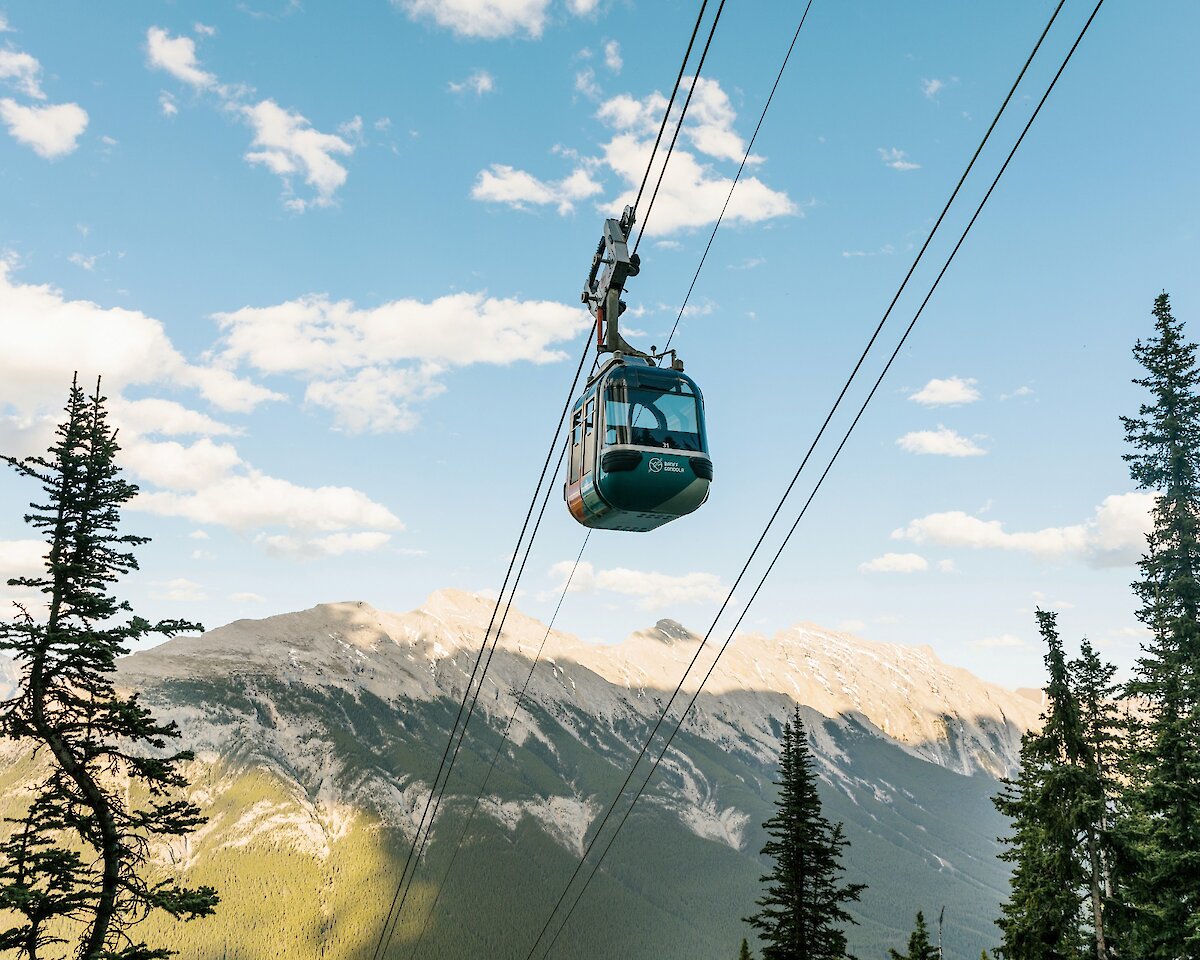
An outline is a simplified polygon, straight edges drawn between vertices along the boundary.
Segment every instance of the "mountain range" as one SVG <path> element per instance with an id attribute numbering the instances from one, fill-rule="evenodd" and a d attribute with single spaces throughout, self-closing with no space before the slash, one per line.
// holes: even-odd
<path id="1" fill-rule="evenodd" d="M 903 946 L 918 907 L 935 919 L 944 906 L 944 954 L 973 959 L 997 941 L 993 921 L 1008 882 L 996 839 L 1006 828 L 989 801 L 1017 765 L 1021 734 L 1039 721 L 1038 694 L 1005 690 L 940 661 L 930 648 L 881 644 L 804 623 L 772 635 L 741 633 L 726 652 L 637 809 L 550 955 L 559 959 L 734 957 L 760 890 L 762 823 L 771 813 L 782 720 L 800 703 L 820 773 L 825 816 L 845 824 L 847 879 L 867 883 L 850 936 L 851 950 L 863 960 Z M 187 925 L 146 920 L 144 934 L 193 958 L 368 960 L 494 606 L 488 598 L 446 589 L 409 613 L 385 613 L 361 602 L 332 603 L 260 620 L 241 620 L 198 636 L 181 637 L 120 660 L 121 681 L 140 690 L 158 715 L 176 720 L 196 758 L 187 769 L 192 796 L 210 818 L 201 831 L 154 851 L 159 868 L 219 887 L 223 900 L 216 916 Z M 664 620 L 613 645 L 588 644 L 513 610 L 507 620 L 389 957 L 524 957 L 610 799 L 702 639 L 675 621 Z M 435 911 L 424 919 L 537 650 L 545 639 L 544 653 Z M 26 798 L 35 763 L 11 744 L 0 758 L 0 811 L 11 816 Z M 683 690 L 691 693 L 717 650 L 710 644 Z"/>

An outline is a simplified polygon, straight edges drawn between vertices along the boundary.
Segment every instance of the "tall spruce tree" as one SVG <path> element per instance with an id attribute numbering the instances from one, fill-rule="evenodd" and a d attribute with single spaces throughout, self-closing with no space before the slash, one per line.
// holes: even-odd
<path id="1" fill-rule="evenodd" d="M 938 948 L 931 943 L 927 926 L 922 910 L 917 910 L 914 929 L 910 935 L 906 952 L 902 954 L 890 947 L 888 953 L 891 960 L 936 960 L 939 955 Z"/>
<path id="2" fill-rule="evenodd" d="M 134 923 L 160 908 L 183 920 L 211 914 L 218 899 L 213 888 L 189 889 L 149 869 L 149 846 L 155 839 L 183 835 L 205 822 L 197 807 L 176 795 L 186 784 L 179 768 L 192 754 L 168 749 L 179 733 L 174 723 L 158 723 L 136 694 L 120 692 L 114 681 L 115 660 L 135 640 L 201 628 L 181 620 L 146 621 L 110 594 L 111 585 L 138 566 L 131 550 L 147 539 L 119 533 L 120 508 L 134 496 L 137 488 L 122 479 L 114 458 L 119 448 L 98 386 L 90 397 L 73 382 L 63 422 L 46 457 L 2 458 L 20 474 L 41 484 L 45 498 L 24 519 L 45 536 L 47 546 L 44 573 L 8 582 L 44 594 L 44 616 L 18 604 L 15 619 L 0 624 L 0 649 L 9 652 L 21 670 L 16 696 L 0 705 L 0 732 L 36 751 L 50 771 L 36 788 L 26 816 L 9 822 L 11 833 L 0 846 L 0 907 L 16 915 L 18 923 L 0 934 L 0 948 L 34 960 L 52 945 L 69 945 L 76 960 L 153 960 L 171 955 L 166 948 L 153 949 L 130 936 Z"/>
<path id="3" fill-rule="evenodd" d="M 847 844 L 841 824 L 832 824 L 824 817 L 816 787 L 817 779 L 799 707 L 785 724 L 779 766 L 779 795 L 775 802 L 776 813 L 763 824 L 770 838 L 760 852 L 775 861 L 770 872 L 760 879 L 768 888 L 757 902 L 761 911 L 745 919 L 760 933 L 763 960 L 841 960 L 847 956 L 844 925 L 855 922 L 842 905 L 857 900 L 866 885 L 841 883 L 841 855 Z"/>
<path id="4" fill-rule="evenodd" d="M 1200 373 L 1196 361 L 1197 345 L 1185 339 L 1182 323 L 1174 318 L 1165 291 L 1154 302 L 1155 335 L 1132 351 L 1147 375 L 1134 381 L 1151 395 L 1136 417 L 1122 418 L 1127 439 L 1135 451 L 1124 456 L 1139 487 L 1156 493 L 1147 551 L 1139 563 L 1140 577 L 1132 586 L 1140 602 L 1138 616 L 1150 634 L 1127 691 L 1143 708 L 1131 734 L 1127 764 L 1128 782 L 1122 820 L 1125 858 L 1123 886 L 1129 909 L 1124 917 L 1129 953 L 1152 960 L 1175 960 L 1200 957 Z"/>
<path id="5" fill-rule="evenodd" d="M 1120 688 L 1114 681 L 1115 666 L 1103 661 L 1090 643 L 1085 640 L 1081 644 L 1081 656 L 1070 665 L 1073 692 L 1079 714 L 1084 743 L 1082 789 L 1077 801 L 1077 821 L 1082 837 L 1087 893 L 1090 900 L 1090 924 L 1096 960 L 1109 960 L 1113 955 L 1109 934 L 1115 909 L 1114 865 L 1116 850 L 1114 823 L 1114 812 L 1122 787 L 1118 774 L 1118 758 L 1123 745 L 1126 725 L 1117 707 Z"/>
<path id="6" fill-rule="evenodd" d="M 1037 619 L 1047 650 L 1045 660 L 1049 677 L 1042 728 L 1022 737 L 1020 777 L 1004 781 L 1003 791 L 993 801 L 998 810 L 1011 819 L 1012 830 L 1001 858 L 1013 864 L 1010 896 L 1001 908 L 1002 944 L 998 953 L 1010 960 L 1054 960 L 1088 956 L 1106 960 L 1111 956 L 1108 928 L 1114 892 L 1112 880 L 1113 844 L 1112 815 L 1117 789 L 1114 759 L 1121 723 L 1115 709 L 1114 667 L 1102 662 L 1089 643 L 1081 643 L 1081 658 L 1067 663 L 1058 633 L 1056 614 L 1038 610 Z"/>
<path id="7" fill-rule="evenodd" d="M 752 956 L 749 949 L 748 939 L 743 938 L 739 952 L 738 960 L 752 960 Z"/>
<path id="8" fill-rule="evenodd" d="M 1004 780 L 1002 791 L 993 801 L 998 811 L 1012 820 L 1012 834 L 1003 840 L 1008 847 L 1000 857 L 1013 864 L 1009 897 L 1002 906 L 998 925 L 1003 933 L 999 954 L 1008 960 L 1071 960 L 1078 957 L 1081 942 L 1080 905 L 1084 875 L 1076 841 L 1077 806 L 1082 784 L 1077 761 L 1083 740 L 1078 708 L 1069 685 L 1067 666 L 1053 613 L 1038 610 L 1038 626 L 1047 645 L 1045 660 L 1050 679 L 1045 688 L 1046 704 L 1041 731 L 1025 733 L 1020 752 L 1021 768 L 1017 780 Z"/>

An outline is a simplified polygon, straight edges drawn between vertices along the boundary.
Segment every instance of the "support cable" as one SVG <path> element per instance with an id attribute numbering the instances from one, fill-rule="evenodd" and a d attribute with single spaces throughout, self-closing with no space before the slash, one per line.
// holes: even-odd
<path id="1" fill-rule="evenodd" d="M 414 857 L 418 848 L 423 849 L 427 840 L 427 835 L 432 827 L 432 818 L 429 818 L 427 826 L 426 820 L 432 805 L 435 816 L 437 807 L 433 802 L 439 780 L 445 769 L 445 777 L 442 781 L 441 793 L 444 794 L 445 786 L 453 767 L 453 756 L 449 761 L 449 769 L 446 769 L 447 761 L 457 728 L 480 666 L 484 651 L 487 646 L 487 639 L 493 625 L 511 575 L 514 563 L 543 483 L 553 450 L 553 441 L 537 483 L 537 485 L 518 538 L 517 547 L 514 551 L 491 618 L 478 654 L 461 703 L 453 725 L 428 797 L 403 869 L 399 883 L 387 911 L 373 955 L 373 960 L 381 960 L 391 940 L 399 920 L 399 912 L 405 900 L 415 872 Z M 671 96 L 664 114 L 659 133 L 652 150 L 635 204 L 635 208 L 640 199 L 652 169 L 654 158 L 656 154 L 683 76 L 707 5 L 708 0 L 702 0 L 701 7 L 684 55 Z M 590 345 L 590 331 L 589 336 L 562 413 L 555 434 L 555 442 L 561 429 L 574 394 L 580 373 Z M 515 581 L 508 602 L 510 606 L 517 590 Z M 479 676 L 479 686 L 481 689 L 487 669 L 485 664 L 483 675 Z M 706 53 L 712 38 L 711 30 L 704 51 Z M 533 545 L 531 536 L 526 555 Z M 703 54 L 696 74 L 703 65 Z M 652 197 L 648 210 L 652 207 L 654 202 Z M 457 746 L 453 754 L 457 757 Z M 436 802 L 440 804 L 440 793 Z M 682 112 L 686 113 L 686 103 Z M 463 742 L 460 735 L 459 746 Z M 717 22 L 714 19 L 713 31 Z M 721 14 L 718 9 L 717 20 Z M 677 128 L 675 138 L 679 135 Z M 679 121 L 682 123 L 682 113 Z M 469 723 L 470 712 L 467 717 Z M 465 723 L 463 732 L 465 736 Z M 723 0 L 721 6 L 725 5 Z"/>
<path id="2" fill-rule="evenodd" d="M 725 0 L 721 0 L 716 13 L 690 85 L 688 93 L 680 113 L 672 139 L 669 145 L 645 214 L 642 221 L 637 240 L 632 253 L 636 253 L 641 240 L 645 233 L 645 226 L 663 181 L 670 158 L 681 131 L 687 111 L 699 80 L 702 69 L 725 4 Z"/>
<path id="3" fill-rule="evenodd" d="M 655 156 L 657 152 L 685 71 L 697 35 L 701 24 L 708 0 L 703 0 L 674 85 L 666 108 L 663 117 L 638 193 L 633 205 L 635 215 L 650 174 Z"/>
<path id="4" fill-rule="evenodd" d="M 579 378 L 591 347 L 591 332 L 589 328 L 584 344 L 584 348 L 539 476 L 537 486 L 528 508 L 491 617 L 478 652 L 436 773 L 394 894 L 383 922 L 373 955 L 374 960 L 381 960 L 385 949 L 384 944 L 385 939 L 391 940 L 388 934 L 389 925 L 394 929 L 393 914 L 398 921 L 398 907 L 406 893 L 407 884 L 411 884 L 411 874 L 415 872 L 413 861 L 437 788 L 438 781 L 445 769 L 447 779 L 450 774 L 446 767 L 458 725 L 463 716 L 470 691 L 480 667 L 489 634 L 494 624 L 514 567 L 521 543 L 527 530 L 558 441 L 558 437 L 568 414 Z"/>
<path id="5" fill-rule="evenodd" d="M 563 891 L 535 940 L 526 960 L 532 960 L 555 915 L 565 901 L 571 886 L 583 868 L 595 844 L 675 701 L 709 638 L 728 606 L 803 472 L 890 316 L 979 157 L 1066 1 L 1060 0 L 1057 5 L 945 205 L 859 358 L 765 526 L 713 620 L 700 645 L 639 752 L 620 788 L 608 806 L 592 838 L 587 845 Z"/>
<path id="6" fill-rule="evenodd" d="M 435 912 L 458 854 L 479 807 L 502 750 L 508 739 L 517 714 L 524 705 L 526 695 L 535 671 L 581 561 L 592 531 L 588 530 L 569 573 L 520 691 L 515 700 L 514 705 L 466 821 L 460 834 L 431 906 L 425 915 L 419 935 L 408 957 L 413 960 L 422 942 L 430 920 Z"/>
<path id="7" fill-rule="evenodd" d="M 721 211 L 713 228 L 693 277 L 663 349 L 664 358 L 668 351 L 713 242 L 750 155 L 754 144 L 775 94 L 811 7 L 813 0 L 808 1 L 781 65 L 738 169 L 729 190 Z"/>
<path id="8" fill-rule="evenodd" d="M 458 734 L 446 773 L 437 792 L 437 796 L 408 879 L 408 883 L 399 900 L 383 949 L 385 955 L 397 928 L 418 866 L 432 832 L 433 824 L 445 795 L 450 775 L 465 738 L 469 723 L 473 716 L 486 676 L 499 641 L 518 586 L 531 552 L 539 528 L 544 517 L 553 485 L 547 485 L 538 516 L 528 541 L 498 626 L 492 635 L 492 639 L 478 684 L 474 689 L 466 716 Z M 561 464 L 567 448 L 564 444 L 555 472 Z M 485 647 L 488 640 L 485 632 Z"/>
<path id="9" fill-rule="evenodd" d="M 543 955 L 547 956 L 579 903 L 620 831 L 672 743 L 749 610 L 784 551 L 808 509 L 917 323 L 937 288 L 979 217 L 1014 156 L 1102 6 L 1104 0 L 1099 0 L 1082 28 L 969 221 L 865 399 L 803 506 L 701 681 L 689 700 L 626 811 L 618 823 Z"/>

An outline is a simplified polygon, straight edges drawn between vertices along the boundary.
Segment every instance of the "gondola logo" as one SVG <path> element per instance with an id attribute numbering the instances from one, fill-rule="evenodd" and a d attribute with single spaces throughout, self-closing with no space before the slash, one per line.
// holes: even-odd
<path id="1" fill-rule="evenodd" d="M 659 473 L 664 471 L 674 473 L 684 473 L 684 468 L 680 462 L 656 457 L 651 457 L 648 463 L 648 468 L 650 473 Z"/>

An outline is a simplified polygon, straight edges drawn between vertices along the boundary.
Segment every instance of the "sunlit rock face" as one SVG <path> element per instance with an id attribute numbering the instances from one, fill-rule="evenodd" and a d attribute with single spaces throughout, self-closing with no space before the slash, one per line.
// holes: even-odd
<path id="1" fill-rule="evenodd" d="M 805 623 L 773 635 L 739 634 L 725 652 L 646 791 L 594 894 L 623 898 L 643 880 L 622 879 L 622 861 L 648 845 L 659 850 L 633 910 L 707 957 L 720 930 L 733 936 L 756 896 L 762 821 L 769 815 L 781 723 L 799 703 L 819 767 L 828 814 L 846 823 L 851 876 L 878 885 L 881 866 L 921 898 L 863 899 L 854 941 L 862 954 L 900 939 L 917 906 L 954 904 L 946 941 L 979 953 L 1004 884 L 994 839 L 1003 829 L 987 801 L 999 777 L 1015 771 L 1021 733 L 1037 722 L 1037 698 L 996 687 L 940 661 L 929 648 L 879 644 Z M 360 602 L 333 603 L 259 620 L 244 620 L 126 657 L 119 663 L 122 681 L 141 690 L 159 715 L 176 720 L 196 760 L 189 766 L 192 796 L 210 816 L 206 828 L 156 851 L 165 866 L 239 886 L 247 863 L 311 872 L 315 888 L 292 892 L 316 911 L 356 910 L 329 879 L 371 867 L 385 875 L 411 839 L 494 607 L 491 599 L 446 589 L 408 613 L 385 613 Z M 454 911 L 459 897 L 495 896 L 515 951 L 523 926 L 494 886 L 497 876 L 525 860 L 547 890 L 571 869 L 690 660 L 699 653 L 665 729 L 670 728 L 718 653 L 680 623 L 666 619 L 611 646 L 585 643 L 512 610 L 505 621 L 426 855 L 432 864 L 449 857 L 486 774 L 488 781 L 467 839 L 462 889 L 438 910 Z M 5 811 L 26 795 L 30 766 L 11 751 L 1 758 Z M 677 903 L 664 893 L 696 881 L 707 879 L 715 904 Z M 470 956 L 469 936 L 438 928 L 439 956 Z M 269 908 L 240 897 L 235 908 L 246 924 L 270 926 Z M 312 950 L 354 951 L 334 927 Z M 513 715 L 516 698 L 544 641 L 525 708 Z M 584 921 L 577 956 L 594 956 Z M 512 716 L 509 737 L 497 757 L 496 748 Z"/>

